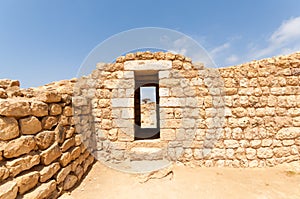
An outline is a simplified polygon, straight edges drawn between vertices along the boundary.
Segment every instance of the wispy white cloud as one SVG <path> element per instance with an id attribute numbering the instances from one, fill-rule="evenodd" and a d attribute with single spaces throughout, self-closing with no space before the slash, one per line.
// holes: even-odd
<path id="1" fill-rule="evenodd" d="M 290 19 L 283 22 L 271 35 L 266 41 L 268 45 L 261 47 L 263 46 L 257 46 L 252 48 L 250 54 L 249 53 L 249 58 L 255 59 L 259 58 L 272 56 L 282 54 L 286 54 L 300 50 L 300 16 L 298 17 L 290 18 Z"/>
<path id="2" fill-rule="evenodd" d="M 217 56 L 218 56 L 219 53 L 223 53 L 224 51 L 225 50 L 229 48 L 230 48 L 231 45 L 230 42 L 227 42 L 223 44 L 214 48 L 209 52 L 211 57 L 213 57 L 213 58 Z"/>

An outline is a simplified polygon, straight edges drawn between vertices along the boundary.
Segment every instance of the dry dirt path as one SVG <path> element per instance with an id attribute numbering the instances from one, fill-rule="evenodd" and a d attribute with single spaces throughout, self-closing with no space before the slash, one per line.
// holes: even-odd
<path id="1" fill-rule="evenodd" d="M 139 183 L 138 179 L 134 176 L 129 174 L 120 172 L 109 168 L 97 162 L 79 186 L 69 193 L 64 194 L 60 199 L 96 199 L 100 198 L 111 199 L 134 199 L 138 198 L 149 199 L 147 198 L 156 199 L 162 198 L 165 199 L 184 199 L 188 198 L 221 199 L 300 199 L 300 173 L 292 172 L 288 172 L 287 167 L 283 166 L 272 168 L 238 169 L 232 168 L 192 168 L 181 166 L 175 166 L 173 178 L 168 177 L 161 179 L 151 179 L 145 183 Z M 300 161 L 296 165 L 300 165 Z"/>

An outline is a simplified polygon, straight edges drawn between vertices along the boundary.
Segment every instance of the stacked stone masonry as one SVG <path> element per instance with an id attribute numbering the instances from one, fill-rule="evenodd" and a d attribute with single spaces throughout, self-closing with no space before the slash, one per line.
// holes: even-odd
<path id="1" fill-rule="evenodd" d="M 93 148 L 94 154 L 97 159 L 117 164 L 126 160 L 155 159 L 163 158 L 163 159 L 201 166 L 256 167 L 274 166 L 286 162 L 299 161 L 300 139 L 300 53 L 256 61 L 232 67 L 215 69 L 205 68 L 201 63 L 193 63 L 191 59 L 177 54 L 158 52 L 140 52 L 127 54 L 116 59 L 116 63 L 107 64 L 99 63 L 96 69 L 89 75 L 79 79 L 76 88 L 77 112 L 94 121 L 94 124 L 85 124 L 79 127 L 92 130 L 89 134 L 94 134 L 92 143 L 86 139 L 87 144 Z M 134 71 L 158 70 L 159 80 L 160 139 L 149 141 L 134 141 Z M 148 148 L 153 148 L 156 154 L 147 154 L 137 153 L 137 147 Z M 157 147 L 163 149 L 156 152 Z"/>
<path id="2" fill-rule="evenodd" d="M 24 90 L 19 88 L 19 81 L 0 80 L 0 92 L 2 91 L 0 102 L 0 199 L 26 198 L 30 199 L 37 198 L 58 198 L 63 192 L 72 188 L 75 184 L 81 180 L 84 174 L 88 171 L 88 167 L 93 163 L 94 159 L 93 157 L 82 143 L 79 135 L 75 130 L 72 107 L 72 93 L 75 80 L 59 82 L 35 89 L 30 89 Z"/>
<path id="3" fill-rule="evenodd" d="M 256 61 L 232 67 L 215 69 L 205 68 L 201 63 L 193 63 L 191 59 L 178 54 L 159 52 L 136 52 L 117 58 L 115 63 L 99 63 L 91 74 L 75 79 L 56 82 L 38 88 L 20 89 L 20 82 L 12 80 L 0 80 L 0 198 L 57 198 L 65 191 L 73 188 L 81 179 L 96 158 L 116 165 L 125 161 L 165 159 L 173 162 L 177 161 L 189 165 L 205 166 L 248 167 L 264 167 L 300 160 L 300 53 Z M 159 80 L 159 94 L 160 138 L 153 140 L 134 140 L 134 109 L 135 71 L 157 71 Z"/>

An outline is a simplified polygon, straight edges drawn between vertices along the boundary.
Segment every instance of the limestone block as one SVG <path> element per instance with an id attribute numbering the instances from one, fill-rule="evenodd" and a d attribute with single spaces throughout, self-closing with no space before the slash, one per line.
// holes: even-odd
<path id="1" fill-rule="evenodd" d="M 15 138 L 19 136 L 19 128 L 18 123 L 16 119 L 12 117 L 1 117 L 0 115 L 0 140 L 9 140 Z"/>
<path id="2" fill-rule="evenodd" d="M 8 97 L 7 92 L 2 88 L 0 88 L 0 98 L 5 99 Z"/>
<path id="3" fill-rule="evenodd" d="M 249 118 L 247 117 L 242 117 L 244 118 L 239 118 L 238 121 L 238 126 L 244 128 L 248 126 L 249 122 Z"/>
<path id="4" fill-rule="evenodd" d="M 61 167 L 59 163 L 58 162 L 54 162 L 56 163 L 53 163 L 48 166 L 43 167 L 43 169 L 38 173 L 40 173 L 40 177 L 39 181 L 41 182 L 45 182 L 49 179 L 55 174 L 58 172 Z"/>
<path id="5" fill-rule="evenodd" d="M 160 98 L 160 106 L 163 107 L 184 107 L 185 105 L 185 99 L 183 98 L 175 98 L 169 97 L 171 98 Z"/>
<path id="6" fill-rule="evenodd" d="M 85 161 L 84 160 L 83 166 L 84 174 L 86 172 L 88 168 L 94 161 L 95 160 L 93 155 L 89 155 Z"/>
<path id="7" fill-rule="evenodd" d="M 263 158 L 265 159 L 270 158 L 274 155 L 272 149 L 268 148 L 261 148 L 257 149 L 257 157 L 259 158 Z"/>
<path id="8" fill-rule="evenodd" d="M 64 167 L 70 163 L 72 159 L 70 152 L 65 152 L 67 153 L 63 153 L 60 158 L 59 161 L 62 167 Z"/>
<path id="9" fill-rule="evenodd" d="M 10 175 L 9 171 L 5 166 L 1 165 L 0 168 L 0 182 L 4 180 L 9 177 L 9 173 Z"/>
<path id="10" fill-rule="evenodd" d="M 47 116 L 43 118 L 42 121 L 42 125 L 43 129 L 50 130 L 56 125 L 58 121 L 57 117 L 53 116 Z"/>
<path id="11" fill-rule="evenodd" d="M 124 71 L 123 77 L 126 79 L 133 79 L 134 77 L 134 71 Z"/>
<path id="12" fill-rule="evenodd" d="M 134 107 L 134 98 L 115 98 L 111 100 L 111 105 L 113 108 L 118 107 Z"/>
<path id="13" fill-rule="evenodd" d="M 235 156 L 238 160 L 242 160 L 246 158 L 245 153 L 245 149 L 241 147 L 240 147 L 236 149 L 235 152 Z"/>
<path id="14" fill-rule="evenodd" d="M 41 161 L 44 165 L 48 165 L 58 158 L 59 157 L 60 157 L 62 153 L 59 146 L 56 144 L 54 144 L 46 150 L 41 153 Z"/>
<path id="15" fill-rule="evenodd" d="M 165 140 L 169 141 L 177 139 L 176 138 L 175 130 L 173 129 L 161 129 L 160 132 L 160 136 L 161 140 Z"/>
<path id="16" fill-rule="evenodd" d="M 81 165 L 78 165 L 75 170 L 74 172 L 76 175 L 79 181 L 82 177 L 83 175 L 83 169 Z"/>
<path id="17" fill-rule="evenodd" d="M 117 128 L 113 128 L 115 129 L 110 129 L 108 132 L 108 139 L 112 141 L 116 141 L 118 137 L 117 138 L 118 130 Z"/>
<path id="18" fill-rule="evenodd" d="M 133 119 L 134 117 L 134 108 L 122 108 L 121 111 L 122 111 L 121 116 L 121 118 L 128 119 Z"/>
<path id="19" fill-rule="evenodd" d="M 256 150 L 252 148 L 247 148 L 246 151 L 246 155 L 247 159 L 252 160 L 256 158 Z"/>
<path id="20" fill-rule="evenodd" d="M 71 106 L 68 106 L 64 107 L 63 111 L 63 115 L 69 117 L 73 115 L 73 110 Z"/>
<path id="21" fill-rule="evenodd" d="M 66 141 L 62 144 L 61 148 L 62 152 L 65 152 L 66 151 L 71 147 L 75 145 L 75 139 L 73 136 L 72 138 L 65 140 Z"/>
<path id="22" fill-rule="evenodd" d="M 139 60 L 136 60 L 132 61 L 128 61 L 124 62 L 124 70 L 130 71 L 141 70 L 159 70 L 157 71 L 163 70 L 167 70 L 172 68 L 172 61 L 164 60 L 142 60 L 144 61 Z"/>
<path id="23" fill-rule="evenodd" d="M 68 190 L 72 188 L 76 183 L 78 179 L 75 175 L 70 175 L 72 174 L 68 175 L 64 181 L 63 186 L 63 190 Z"/>
<path id="24" fill-rule="evenodd" d="M 163 119 L 165 120 L 160 120 L 160 126 L 162 129 L 167 128 L 180 128 L 184 126 L 182 125 L 183 123 L 182 119 Z"/>
<path id="25" fill-rule="evenodd" d="M 239 142 L 236 140 L 224 140 L 224 144 L 226 148 L 232 148 L 232 149 L 240 147 L 239 146 Z"/>
<path id="26" fill-rule="evenodd" d="M 229 159 L 234 159 L 234 153 L 235 153 L 234 149 L 226 149 L 226 157 Z"/>
<path id="27" fill-rule="evenodd" d="M 180 79 L 170 78 L 164 78 L 166 79 L 161 79 L 159 82 L 160 87 L 165 87 L 169 88 L 176 87 L 180 86 Z"/>
<path id="28" fill-rule="evenodd" d="M 35 134 L 40 131 L 42 130 L 42 126 L 40 121 L 35 117 L 34 116 L 31 116 L 27 117 L 22 119 L 21 118 L 19 122 L 22 134 Z"/>
<path id="29" fill-rule="evenodd" d="M 67 176 L 71 171 L 71 164 L 66 167 L 61 169 L 57 175 L 56 178 L 56 180 L 58 184 L 64 181 Z"/>
<path id="30" fill-rule="evenodd" d="M 74 160 L 80 156 L 81 152 L 81 151 L 80 147 L 76 147 L 72 149 L 70 153 L 71 153 L 71 157 L 73 161 Z"/>
<path id="31" fill-rule="evenodd" d="M 262 147 L 268 147 L 272 145 L 273 141 L 272 139 L 263 139 L 262 142 Z"/>
<path id="32" fill-rule="evenodd" d="M 258 167 L 258 161 L 256 160 L 251 160 L 253 161 L 249 161 L 249 166 L 250 168 L 254 168 Z"/>
<path id="33" fill-rule="evenodd" d="M 61 100 L 61 94 L 56 91 L 42 91 L 44 92 L 40 92 L 37 97 L 37 99 L 43 102 L 50 103 L 60 102 Z"/>
<path id="34" fill-rule="evenodd" d="M 15 99 L 6 100 L 0 99 L 0 115 L 6 116 L 9 117 L 23 117 L 27 116 L 31 114 L 30 104 L 29 101 L 25 100 Z"/>
<path id="35" fill-rule="evenodd" d="M 212 151 L 212 156 L 213 158 L 218 160 L 221 159 L 225 159 L 226 158 L 226 154 L 224 153 L 226 153 L 225 149 L 213 148 Z"/>
<path id="36" fill-rule="evenodd" d="M 74 127 L 70 127 L 70 128 L 66 130 L 66 137 L 65 138 L 67 139 L 72 137 L 75 132 L 75 128 Z"/>
<path id="37" fill-rule="evenodd" d="M 284 128 L 280 129 L 276 135 L 275 136 L 276 138 L 281 140 L 286 139 L 294 139 L 300 136 L 300 127 L 287 127 L 289 128 Z"/>
<path id="38" fill-rule="evenodd" d="M 50 195 L 56 191 L 56 184 L 55 180 L 52 180 L 46 183 L 43 183 L 37 187 L 37 188 L 32 191 L 28 193 L 23 196 L 23 199 L 44 198 L 49 198 Z"/>
<path id="39" fill-rule="evenodd" d="M 290 146 L 296 143 L 295 142 L 294 140 L 283 140 L 282 143 L 284 146 Z"/>
<path id="40" fill-rule="evenodd" d="M 6 163 L 6 167 L 8 168 L 10 172 L 10 176 L 14 177 L 15 176 L 21 172 L 25 170 L 27 170 L 40 163 L 40 159 L 39 155 L 25 155 L 20 158 L 9 161 Z"/>
<path id="41" fill-rule="evenodd" d="M 24 154 L 28 153 L 34 149 L 36 145 L 36 143 L 33 136 L 24 136 L 19 138 L 18 138 L 7 143 L 4 147 L 4 151 L 3 156 L 6 158 L 11 158 L 18 157 Z"/>
<path id="42" fill-rule="evenodd" d="M 23 194 L 29 190 L 36 186 L 39 180 L 39 172 L 35 171 L 28 173 L 18 177 L 14 180 L 17 184 L 19 189 L 19 193 L 22 194 Z"/>
<path id="43" fill-rule="evenodd" d="M 43 150 L 46 149 L 54 143 L 55 139 L 55 132 L 53 131 L 45 131 L 38 133 L 35 137 L 36 143 L 40 150 L 41 149 Z"/>
<path id="44" fill-rule="evenodd" d="M 87 103 L 87 98 L 80 96 L 76 96 L 72 98 L 73 104 L 75 107 L 80 107 L 87 106 L 88 102 Z"/>
<path id="45" fill-rule="evenodd" d="M 83 138 L 82 140 L 82 136 L 83 135 L 79 134 L 75 136 L 75 146 L 79 146 L 82 142 Z"/>
<path id="46" fill-rule="evenodd" d="M 35 101 L 31 102 L 31 112 L 33 116 L 40 117 L 47 116 L 48 114 L 48 105 L 46 103 L 38 101 Z"/>
<path id="47" fill-rule="evenodd" d="M 0 186 L 0 199 L 15 199 L 17 197 L 18 189 L 17 183 L 13 181 L 8 181 L 10 182 L 7 182 Z"/>
<path id="48" fill-rule="evenodd" d="M 50 104 L 49 109 L 50 116 L 51 115 L 58 115 L 62 113 L 62 109 L 61 105 L 57 104 Z"/>
<path id="49" fill-rule="evenodd" d="M 252 140 L 251 139 L 250 144 L 251 147 L 256 149 L 260 147 L 261 145 L 261 140 Z"/>
<path id="50" fill-rule="evenodd" d="M 159 88 L 159 96 L 166 97 L 170 95 L 170 91 L 169 88 Z"/>

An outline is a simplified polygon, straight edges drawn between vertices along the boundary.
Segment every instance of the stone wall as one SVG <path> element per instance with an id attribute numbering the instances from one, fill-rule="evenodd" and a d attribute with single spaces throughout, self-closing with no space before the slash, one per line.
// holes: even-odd
<path id="1" fill-rule="evenodd" d="M 93 162 L 95 157 L 103 162 L 118 164 L 130 161 L 149 160 L 165 160 L 201 166 L 254 167 L 272 166 L 286 162 L 298 161 L 300 157 L 300 53 L 256 61 L 232 67 L 216 69 L 209 69 L 198 63 L 193 63 L 191 59 L 177 54 L 158 52 L 138 52 L 117 58 L 115 63 L 99 63 L 96 68 L 90 75 L 75 79 L 56 82 L 38 88 L 20 89 L 18 81 L 0 80 L 0 198 L 56 198 L 65 191 L 74 187 Z M 135 140 L 134 113 L 135 72 L 141 73 L 149 71 L 156 71 L 159 79 L 159 114 L 160 138 L 151 140 Z"/>
<path id="2" fill-rule="evenodd" d="M 75 184 L 81 180 L 83 175 L 87 172 L 89 166 L 93 163 L 94 159 L 82 143 L 80 137 L 75 130 L 72 107 L 72 95 L 74 80 L 70 81 L 63 81 L 51 84 L 35 89 L 30 89 L 24 90 L 19 88 L 19 81 L 1 80 L 0 83 L 0 108 L 0 199 L 29 198 L 56 198 L 66 190 L 71 189 Z"/>
<path id="3" fill-rule="evenodd" d="M 299 160 L 300 140 L 300 89 L 299 85 L 300 75 L 300 53 L 252 62 L 232 67 L 216 69 L 209 69 L 198 63 L 193 63 L 191 59 L 177 54 L 159 52 L 155 53 L 147 52 L 140 52 L 127 54 L 116 59 L 116 63 L 111 64 L 99 63 L 91 75 L 79 79 L 77 87 L 77 98 L 89 102 L 77 110 L 82 111 L 87 110 L 86 105 L 89 104 L 89 121 L 95 121 L 89 126 L 85 125 L 84 129 L 90 129 L 89 137 L 92 133 L 94 142 L 90 145 L 96 157 L 106 162 L 118 164 L 125 161 L 130 161 L 148 159 L 152 160 L 163 159 L 204 166 L 253 167 L 273 166 L 281 163 Z M 159 90 L 160 100 L 159 104 L 160 116 L 160 139 L 143 141 L 134 139 L 134 72 L 150 71 L 158 71 L 159 79 Z"/>

